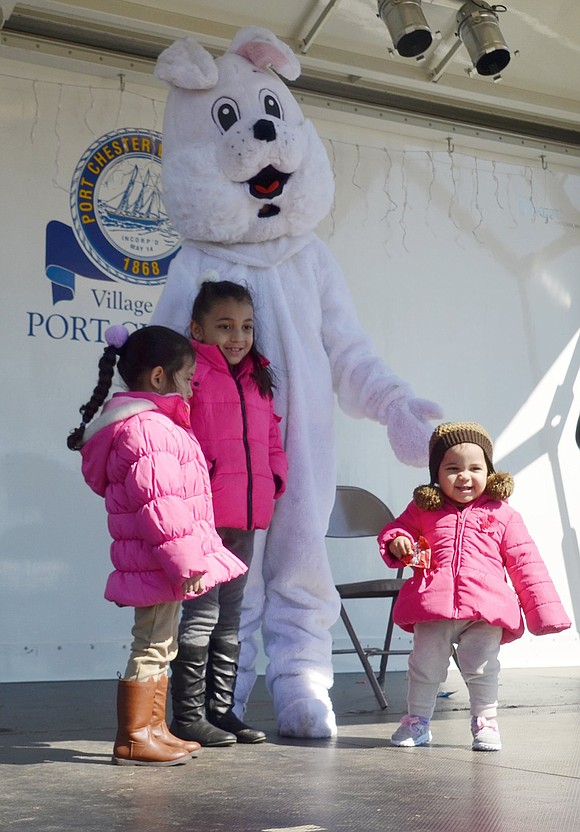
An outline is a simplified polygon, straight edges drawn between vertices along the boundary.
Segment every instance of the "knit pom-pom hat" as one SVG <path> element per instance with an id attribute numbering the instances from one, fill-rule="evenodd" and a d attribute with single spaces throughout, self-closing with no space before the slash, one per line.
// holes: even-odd
<path id="1" fill-rule="evenodd" d="M 511 474 L 495 471 L 493 464 L 493 443 L 488 433 L 481 425 L 471 422 L 448 422 L 440 425 L 434 430 L 429 443 L 429 461 L 430 483 L 416 488 L 413 493 L 413 500 L 418 507 L 424 510 L 437 510 L 443 505 L 444 496 L 437 484 L 439 467 L 447 450 L 457 445 L 465 443 L 475 444 L 482 448 L 488 471 L 488 475 L 485 493 L 495 499 L 502 500 L 507 500 L 513 492 L 514 483 Z"/>

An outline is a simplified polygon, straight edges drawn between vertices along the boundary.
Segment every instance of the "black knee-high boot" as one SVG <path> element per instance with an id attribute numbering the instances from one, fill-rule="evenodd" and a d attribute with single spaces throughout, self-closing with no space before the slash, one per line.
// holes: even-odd
<path id="1" fill-rule="evenodd" d="M 210 642 L 208 659 L 206 696 L 208 720 L 215 726 L 235 735 L 238 743 L 259 743 L 266 740 L 266 735 L 263 731 L 252 728 L 236 717 L 233 711 L 235 685 L 237 676 L 237 668 L 240 646 L 237 642 L 230 641 L 226 638 L 212 638 Z"/>
<path id="2" fill-rule="evenodd" d="M 181 644 L 176 659 L 171 662 L 172 675 L 171 684 L 173 719 L 170 728 L 171 733 L 184 740 L 195 741 L 205 747 L 230 746 L 236 743 L 236 736 L 227 730 L 223 730 L 209 722 L 206 717 L 206 673 L 208 654 L 208 645 L 200 646 Z"/>

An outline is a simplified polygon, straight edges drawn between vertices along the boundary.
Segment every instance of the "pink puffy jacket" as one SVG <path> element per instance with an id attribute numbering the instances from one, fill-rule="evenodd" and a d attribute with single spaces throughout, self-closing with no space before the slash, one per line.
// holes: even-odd
<path id="1" fill-rule="evenodd" d="M 209 345 L 192 341 L 197 357 L 196 371 L 192 382 L 191 413 L 191 426 L 204 452 L 210 474 L 216 525 L 240 529 L 268 528 L 273 513 L 275 501 L 284 491 L 286 486 L 287 464 L 279 426 L 280 418 L 274 413 L 272 398 L 263 398 L 252 375 L 253 363 L 249 355 L 242 361 L 235 375 L 217 345 Z"/>
<path id="2" fill-rule="evenodd" d="M 401 516 L 385 526 L 378 538 L 381 556 L 390 567 L 401 567 L 401 562 L 389 553 L 388 546 L 396 536 L 405 535 L 415 542 L 421 534 L 431 546 L 432 564 L 429 570 L 414 569 L 414 575 L 406 581 L 395 603 L 394 620 L 404 631 L 412 632 L 415 623 L 441 619 L 454 620 L 483 620 L 504 630 L 502 643 L 513 641 L 523 635 L 524 627 L 521 611 L 522 607 L 528 629 L 534 635 L 554 633 L 567 629 L 571 624 L 544 563 L 520 515 L 507 504 L 483 495 L 460 511 L 447 499 L 441 509 L 433 511 L 421 510 L 412 502 Z M 514 588 L 507 583 L 506 571 Z"/>
<path id="3" fill-rule="evenodd" d="M 183 597 L 182 581 L 203 572 L 206 591 L 216 584 L 227 581 L 244 573 L 247 567 L 223 546 L 215 529 L 208 473 L 202 452 L 189 427 L 189 406 L 180 395 L 161 395 L 141 392 L 115 394 L 105 406 L 101 415 L 86 429 L 82 451 L 82 471 L 88 486 L 105 499 L 109 530 L 113 540 L 110 552 L 114 568 L 107 581 L 105 597 L 119 605 L 139 607 L 171 602 L 197 597 L 193 592 Z"/>

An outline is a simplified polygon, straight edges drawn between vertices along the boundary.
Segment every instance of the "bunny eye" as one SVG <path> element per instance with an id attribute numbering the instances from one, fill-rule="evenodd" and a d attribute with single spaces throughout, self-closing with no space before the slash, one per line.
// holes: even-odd
<path id="1" fill-rule="evenodd" d="M 265 114 L 269 115 L 278 119 L 282 119 L 282 108 L 276 95 L 272 92 L 268 90 L 263 90 L 261 93 L 261 99 Z"/>
<path id="2" fill-rule="evenodd" d="M 214 121 L 223 132 L 227 132 L 240 118 L 238 107 L 234 100 L 227 98 L 219 98 L 214 104 L 212 110 L 212 116 Z"/>

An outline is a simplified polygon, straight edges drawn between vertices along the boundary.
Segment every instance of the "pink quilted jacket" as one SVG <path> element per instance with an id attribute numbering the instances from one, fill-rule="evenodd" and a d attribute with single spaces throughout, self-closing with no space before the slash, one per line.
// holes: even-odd
<path id="1" fill-rule="evenodd" d="M 272 399 L 262 397 L 252 375 L 253 367 L 252 358 L 246 357 L 241 363 L 235 376 L 218 346 L 192 341 L 197 357 L 196 369 L 192 384 L 191 411 L 191 426 L 204 452 L 210 474 L 216 525 L 241 529 L 267 528 L 272 516 L 276 499 L 285 491 L 287 466 L 279 424 L 280 418 L 274 413 Z"/>
<path id="2" fill-rule="evenodd" d="M 102 413 L 86 430 L 82 453 L 82 471 L 88 486 L 105 499 L 109 530 L 113 540 L 110 552 L 114 568 L 107 581 L 105 597 L 119 605 L 140 607 L 183 600 L 182 582 L 197 573 L 204 573 L 206 591 L 216 584 L 235 578 L 246 571 L 245 565 L 223 546 L 215 529 L 208 472 L 202 452 L 189 427 L 189 406 L 180 395 L 162 395 L 140 392 L 115 394 L 105 406 Z M 197 596 L 191 592 L 186 598 Z"/>
<path id="3" fill-rule="evenodd" d="M 534 635 L 554 633 L 567 629 L 571 624 L 544 563 L 520 515 L 506 503 L 483 496 L 460 510 L 447 500 L 441 509 L 434 511 L 421 510 L 412 502 L 401 516 L 385 526 L 378 538 L 381 556 L 390 567 L 401 567 L 401 562 L 390 554 L 387 546 L 397 535 L 405 535 L 415 542 L 421 534 L 432 547 L 432 564 L 429 570 L 414 569 L 414 575 L 406 581 L 395 603 L 394 620 L 402 629 L 412 633 L 415 623 L 439 619 L 458 620 L 484 620 L 494 626 L 503 626 L 503 643 L 515 640 L 523 634 L 522 608 L 528 629 Z M 506 571 L 513 587 L 507 582 Z"/>

